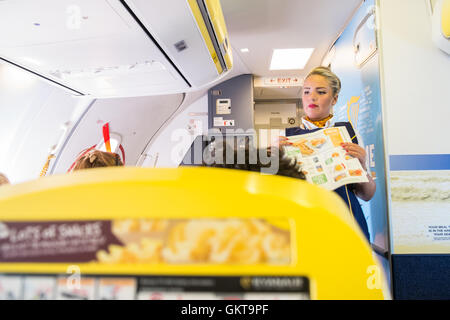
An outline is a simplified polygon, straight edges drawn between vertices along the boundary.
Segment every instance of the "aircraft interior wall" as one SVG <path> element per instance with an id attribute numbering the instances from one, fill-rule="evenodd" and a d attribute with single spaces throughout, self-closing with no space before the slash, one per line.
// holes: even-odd
<path id="1" fill-rule="evenodd" d="M 144 151 L 136 164 L 137 166 L 150 167 L 177 167 L 181 162 L 185 154 L 197 136 L 206 134 L 208 131 L 208 90 L 218 84 L 226 81 L 243 74 L 250 74 L 250 72 L 237 53 L 233 59 L 233 68 L 225 75 L 206 85 L 191 91 L 187 93 L 180 107 L 172 114 L 167 119 L 161 126 L 158 131 L 150 136 Z"/>
<path id="2" fill-rule="evenodd" d="M 0 170 L 7 175 L 12 183 L 19 183 L 39 177 L 50 154 L 54 154 L 54 158 L 50 160 L 49 174 L 65 173 L 82 150 L 100 143 L 102 139 L 102 126 L 109 121 L 111 134 L 118 137 L 125 150 L 126 164 L 135 165 L 157 132 L 178 109 L 183 101 L 183 94 L 109 99 L 93 99 L 88 96 L 77 96 L 30 73 L 14 66 L 1 62 L 0 67 L 0 81 L 2 88 L 0 95 L 2 117 L 0 119 L 0 132 L 4 138 L 0 143 L 2 151 L 0 158 Z"/>
<path id="3" fill-rule="evenodd" d="M 225 76 L 195 91 L 184 94 L 176 94 L 121 98 L 95 99 L 93 97 L 76 95 L 72 92 L 6 62 L 0 62 L 0 79 L 2 87 L 0 94 L 2 116 L 0 132 L 4 138 L 0 143 L 3 152 L 0 156 L 0 170 L 8 176 L 14 184 L 39 177 L 51 152 L 56 156 L 49 161 L 48 174 L 65 173 L 81 151 L 102 141 L 102 125 L 110 121 L 110 132 L 119 138 L 124 148 L 127 165 L 148 166 L 177 166 L 182 159 L 172 160 L 172 148 L 168 148 L 168 144 L 175 148 L 181 147 L 180 154 L 189 148 L 192 133 L 207 130 L 207 89 L 216 83 L 224 81 L 246 70 L 239 60 L 235 58 L 235 68 Z M 180 144 L 169 139 L 175 127 L 187 131 L 186 141 Z"/>
<path id="4" fill-rule="evenodd" d="M 208 96 L 205 94 L 187 106 L 187 107 L 168 122 L 167 126 L 150 142 L 147 150 L 143 153 L 142 157 L 139 161 L 138 165 L 145 167 L 176 167 L 179 165 L 191 144 L 197 136 L 206 134 L 208 130 Z"/>
<path id="5" fill-rule="evenodd" d="M 143 97 L 101 99 L 95 100 L 72 133 L 71 137 L 66 141 L 61 152 L 58 156 L 51 173 L 63 173 L 68 170 L 80 152 L 95 145 L 100 145 L 103 139 L 102 130 L 103 125 L 109 122 L 109 128 L 111 137 L 117 137 L 125 152 L 125 164 L 133 166 L 137 162 L 146 146 L 151 138 L 182 103 L 183 99 L 183 94 L 175 94 L 171 95 L 163 95 Z M 122 153 L 118 150 L 113 150 L 120 154 Z"/>
<path id="6" fill-rule="evenodd" d="M 387 115 L 385 119 L 388 136 L 388 150 L 390 154 L 409 154 L 422 153 L 435 154 L 450 153 L 450 145 L 447 140 L 449 133 L 447 121 L 450 117 L 450 108 L 448 107 L 450 75 L 449 68 L 444 66 L 449 65 L 449 55 L 435 46 L 430 35 L 432 31 L 432 18 L 425 1 L 416 1 L 400 0 L 398 1 L 380 1 L 380 20 L 383 64 L 382 69 L 386 83 L 384 87 L 384 91 Z M 413 134 L 405 135 L 403 130 L 399 130 L 399 122 L 403 127 L 419 129 L 427 135 L 421 135 Z M 398 12 L 402 12 L 402 24 L 398 23 Z M 434 136 L 430 144 L 429 136 Z M 432 117 L 431 121 L 425 120 Z"/>
<path id="7" fill-rule="evenodd" d="M 0 61 L 0 111 L 2 115 L 0 119 L 0 134 L 2 138 L 0 142 L 0 171 L 6 174 L 12 183 L 17 183 L 38 178 L 50 152 L 57 149 L 92 99 L 74 96 L 66 91 L 51 84 L 30 73 Z"/>
<path id="8" fill-rule="evenodd" d="M 383 120 L 386 130 L 387 152 L 389 156 L 388 181 L 390 185 L 388 198 L 393 282 L 393 295 L 395 299 L 448 299 L 449 260 L 450 238 L 447 236 L 450 224 L 449 184 L 450 180 L 450 145 L 447 140 L 450 135 L 448 123 L 450 112 L 448 105 L 450 76 L 449 70 L 450 56 L 436 44 L 434 37 L 435 25 L 434 16 L 436 9 L 445 1 L 419 1 L 399 0 L 397 1 L 379 1 L 379 29 L 381 52 L 381 68 L 384 99 L 383 104 L 385 116 Z M 441 40 L 448 45 L 448 40 L 441 34 Z"/>

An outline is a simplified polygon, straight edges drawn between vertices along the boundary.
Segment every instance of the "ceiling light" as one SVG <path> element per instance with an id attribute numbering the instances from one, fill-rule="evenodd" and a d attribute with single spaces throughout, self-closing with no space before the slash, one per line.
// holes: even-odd
<path id="1" fill-rule="evenodd" d="M 270 70 L 284 70 L 299 69 L 303 69 L 310 58 L 315 48 L 295 48 L 293 49 L 274 49 L 270 66 Z"/>
<path id="2" fill-rule="evenodd" d="M 26 88 L 27 88 L 36 83 L 37 77 L 35 77 L 28 72 L 24 70 L 11 66 L 2 65 L 1 71 L 0 76 L 0 86 L 3 90 L 4 87 L 14 89 L 20 90 Z"/>
<path id="3" fill-rule="evenodd" d="M 23 60 L 34 65 L 41 66 L 42 64 L 41 62 L 32 58 L 26 57 L 20 57 L 19 60 Z"/>
<path id="4" fill-rule="evenodd" d="M 249 49 L 247 48 L 243 48 L 239 50 L 244 53 L 249 52 Z"/>

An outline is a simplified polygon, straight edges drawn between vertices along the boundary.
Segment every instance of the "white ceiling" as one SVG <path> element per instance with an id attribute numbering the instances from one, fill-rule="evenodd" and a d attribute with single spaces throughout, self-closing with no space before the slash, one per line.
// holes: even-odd
<path id="1" fill-rule="evenodd" d="M 221 0 L 222 7 L 230 39 L 233 49 L 233 56 L 241 60 L 252 74 L 259 76 L 299 76 L 304 77 L 309 70 L 319 65 L 330 46 L 334 42 L 363 0 Z M 274 48 L 315 48 L 312 56 L 303 70 L 288 70 L 270 71 L 269 69 L 272 52 Z M 240 52 L 240 48 L 249 48 L 249 53 Z"/>
<path id="2" fill-rule="evenodd" d="M 256 87 L 255 85 L 254 90 L 254 100 L 287 99 L 298 99 L 301 95 L 301 87 L 297 86 L 289 87 Z"/>

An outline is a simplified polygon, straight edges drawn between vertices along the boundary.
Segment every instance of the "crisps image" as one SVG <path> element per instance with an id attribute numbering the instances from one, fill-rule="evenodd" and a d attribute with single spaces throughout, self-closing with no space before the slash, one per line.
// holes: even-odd
<path id="1" fill-rule="evenodd" d="M 124 220 L 114 221 L 113 226 L 114 233 L 124 245 L 109 245 L 107 250 L 101 250 L 96 254 L 99 262 L 109 264 L 165 263 L 176 264 L 209 263 L 218 264 L 255 264 L 262 263 L 279 264 L 290 263 L 290 241 L 289 232 L 278 228 L 263 220 L 253 219 L 221 219 L 171 220 L 144 220 Z"/>
<path id="2" fill-rule="evenodd" d="M 113 221 L 113 232 L 119 234 L 129 233 L 134 232 L 154 232 L 163 231 L 167 228 L 168 224 L 167 220 L 159 219 L 127 219 L 125 220 L 117 220 Z"/>

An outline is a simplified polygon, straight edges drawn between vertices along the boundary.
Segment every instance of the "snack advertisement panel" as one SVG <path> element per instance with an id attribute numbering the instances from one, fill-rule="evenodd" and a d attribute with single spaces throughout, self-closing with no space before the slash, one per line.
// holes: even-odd
<path id="1" fill-rule="evenodd" d="M 285 265 L 291 263 L 291 237 L 288 219 L 269 221 L 262 219 L 126 219 L 122 220 L 72 221 L 38 222 L 0 222 L 1 229 L 0 244 L 0 263 L 23 262 L 36 263 L 81 263 L 85 262 L 111 265 L 120 264 L 250 264 Z"/>
<path id="2" fill-rule="evenodd" d="M 294 136 L 282 137 L 287 155 L 296 159 L 302 170 L 308 182 L 321 186 L 329 190 L 333 190 L 339 187 L 350 183 L 367 182 L 367 176 L 358 159 L 352 157 L 346 154 L 345 150 L 341 147 L 341 143 L 346 142 L 352 142 L 346 127 L 334 127 L 316 131 L 312 133 Z"/>

